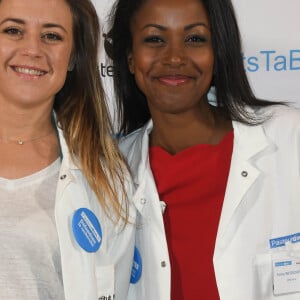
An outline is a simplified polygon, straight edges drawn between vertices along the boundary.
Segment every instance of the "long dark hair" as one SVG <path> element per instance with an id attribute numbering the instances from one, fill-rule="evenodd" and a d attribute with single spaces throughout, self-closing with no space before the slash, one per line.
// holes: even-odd
<path id="1" fill-rule="evenodd" d="M 257 99 L 254 95 L 251 89 L 244 67 L 242 56 L 242 51 L 240 34 L 233 6 L 230 0 L 200 0 L 203 4 L 207 11 L 210 21 L 212 36 L 212 41 L 215 60 L 214 63 L 214 69 L 213 84 L 215 88 L 217 105 L 223 107 L 230 118 L 246 124 L 255 124 L 259 121 L 251 114 L 247 111 L 246 107 L 265 106 L 279 103 Z M 121 123 L 120 130 L 126 134 L 144 125 L 151 118 L 145 95 L 139 90 L 134 77 L 129 70 L 127 56 L 130 52 L 132 47 L 132 36 L 130 28 L 131 21 L 134 15 L 147 0 L 117 0 L 110 13 L 110 29 L 105 39 L 105 49 L 107 54 L 112 60 L 114 67 L 115 74 L 114 79 L 114 85 Z"/>

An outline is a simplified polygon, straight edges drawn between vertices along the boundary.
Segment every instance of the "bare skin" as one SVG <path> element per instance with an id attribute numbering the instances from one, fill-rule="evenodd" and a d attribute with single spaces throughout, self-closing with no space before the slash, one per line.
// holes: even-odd
<path id="1" fill-rule="evenodd" d="M 34 173 L 46 167 L 58 158 L 59 154 L 59 145 L 55 130 L 51 122 L 51 109 L 40 110 L 38 109 L 34 117 L 32 112 L 27 111 L 23 113 L 17 114 L 15 110 L 11 112 L 1 106 L 0 119 L 1 137 L 9 137 L 9 141 L 6 140 L 0 141 L 0 177 L 10 179 L 21 178 Z M 16 141 L 20 138 L 24 140 L 24 145 L 19 145 Z M 30 140 L 41 136 L 42 138 L 31 141 Z"/>
<path id="2" fill-rule="evenodd" d="M 162 117 L 152 113 L 153 124 L 154 124 L 150 140 L 150 146 L 159 146 L 171 154 L 175 154 L 183 150 L 198 144 L 210 144 L 214 145 L 219 144 L 223 138 L 232 128 L 232 122 L 225 116 L 223 111 L 207 104 L 205 108 L 203 106 L 198 112 L 194 112 L 177 115 L 170 115 Z"/>
<path id="3" fill-rule="evenodd" d="M 129 69 L 134 76 L 139 87 L 146 96 L 153 123 L 153 129 L 150 141 L 150 145 L 160 146 L 171 154 L 175 154 L 189 147 L 199 144 L 218 144 L 222 139 L 232 128 L 231 120 L 223 114 L 222 109 L 211 106 L 207 100 L 207 94 L 211 84 L 213 76 L 214 56 L 209 19 L 204 6 L 199 0 L 147 0 L 132 20 L 131 29 L 133 40 L 132 49 L 128 56 Z"/>
<path id="4" fill-rule="evenodd" d="M 27 0 L 1 0 L 0 5 L 0 167 L 0 178 L 15 179 L 30 175 L 48 166 L 59 157 L 59 144 L 55 129 L 51 121 L 51 116 L 55 95 L 62 87 L 65 81 L 73 45 L 72 22 L 72 15 L 69 7 L 64 0 L 30 0 L 30 7 Z M 16 142 L 20 139 L 25 143 L 20 145 Z"/>

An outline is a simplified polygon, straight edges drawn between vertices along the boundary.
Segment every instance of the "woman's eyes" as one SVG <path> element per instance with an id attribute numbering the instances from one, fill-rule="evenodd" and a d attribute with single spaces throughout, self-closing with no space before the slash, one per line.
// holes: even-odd
<path id="1" fill-rule="evenodd" d="M 47 33 L 42 33 L 40 37 L 41 37 L 41 39 L 47 42 L 52 42 L 59 41 L 63 40 L 63 38 L 59 33 L 53 32 L 45 32 Z M 23 36 L 25 33 L 25 31 L 19 28 L 15 27 L 7 27 L 9 28 L 5 28 L 2 32 L 9 35 L 9 36 L 18 38 Z"/>
<path id="2" fill-rule="evenodd" d="M 189 35 L 191 36 L 187 36 L 185 40 L 186 43 L 192 43 L 196 44 L 205 43 L 207 40 L 207 38 L 201 35 Z"/>
<path id="3" fill-rule="evenodd" d="M 62 36 L 56 33 L 51 32 L 49 33 L 42 34 L 42 38 L 47 41 L 59 41 L 63 40 Z"/>
<path id="4" fill-rule="evenodd" d="M 208 39 L 205 36 L 197 34 L 192 34 L 194 35 L 189 35 L 184 38 L 183 42 L 187 45 L 197 46 L 207 42 Z M 154 36 L 149 36 L 144 38 L 144 43 L 156 45 L 162 45 L 168 42 L 168 39 L 160 36 L 152 35 Z"/>
<path id="5" fill-rule="evenodd" d="M 6 28 L 2 31 L 5 33 L 9 35 L 16 36 L 21 35 L 23 33 L 19 28 L 13 27 L 8 27 L 10 28 Z"/>
<path id="6" fill-rule="evenodd" d="M 149 44 L 154 43 L 152 44 L 163 43 L 164 41 L 164 39 L 159 36 L 156 36 L 152 35 L 154 36 L 149 36 L 145 38 L 144 37 L 144 42 L 147 43 L 151 43 Z"/>

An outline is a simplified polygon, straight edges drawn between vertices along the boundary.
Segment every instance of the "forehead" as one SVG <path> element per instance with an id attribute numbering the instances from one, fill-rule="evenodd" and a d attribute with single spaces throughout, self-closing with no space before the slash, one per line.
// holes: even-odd
<path id="1" fill-rule="evenodd" d="M 72 16 L 71 11 L 69 6 L 65 0 L 0 0 L 0 17 L 1 19 L 9 17 L 10 18 L 18 18 L 30 22 L 53 22 L 63 24 L 66 26 L 72 26 Z"/>
<path id="2" fill-rule="evenodd" d="M 150 23 L 156 20 L 160 22 L 166 23 L 170 22 L 179 26 L 181 25 L 181 22 L 186 23 L 192 23 L 201 21 L 209 24 L 209 18 L 206 10 L 201 0 L 147 0 L 142 5 L 135 14 L 132 20 L 133 23 Z"/>

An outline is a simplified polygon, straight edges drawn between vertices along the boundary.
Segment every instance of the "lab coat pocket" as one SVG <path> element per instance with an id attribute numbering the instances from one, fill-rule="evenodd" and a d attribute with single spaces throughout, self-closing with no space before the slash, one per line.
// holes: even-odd
<path id="1" fill-rule="evenodd" d="M 115 299 L 115 276 L 114 265 L 107 265 L 109 266 L 105 266 L 97 267 L 96 270 L 97 292 L 97 296 L 99 300 L 105 299 L 106 300 L 111 300 Z"/>

